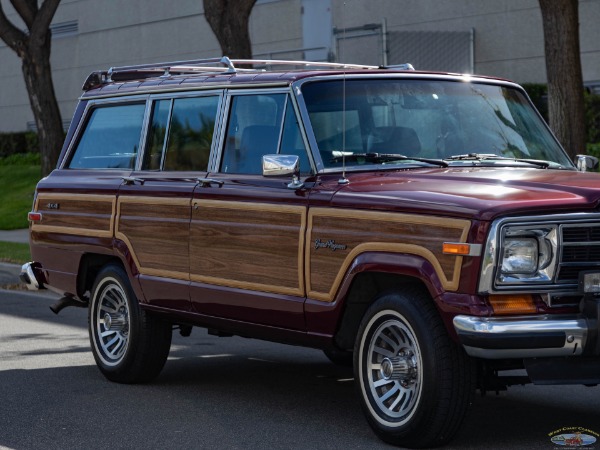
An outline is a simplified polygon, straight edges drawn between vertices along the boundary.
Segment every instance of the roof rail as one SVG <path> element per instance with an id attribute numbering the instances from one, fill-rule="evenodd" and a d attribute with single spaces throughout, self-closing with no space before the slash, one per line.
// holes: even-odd
<path id="1" fill-rule="evenodd" d="M 83 85 L 83 90 L 88 90 L 103 84 L 115 81 L 128 81 L 159 76 L 168 77 L 175 75 L 195 75 L 211 73 L 227 73 L 252 72 L 272 70 L 274 66 L 281 67 L 291 67 L 295 70 L 322 70 L 333 69 L 366 70 L 383 68 L 379 66 L 323 62 L 291 60 L 255 59 L 231 59 L 224 56 L 220 58 L 213 58 L 190 60 L 112 67 L 105 71 L 96 71 L 90 74 Z M 410 64 L 393 67 L 405 70 L 414 70 Z"/>
<path id="2" fill-rule="evenodd" d="M 415 69 L 413 65 L 409 63 L 403 63 L 405 64 L 389 65 L 385 66 L 385 69 L 399 70 L 414 71 Z"/>

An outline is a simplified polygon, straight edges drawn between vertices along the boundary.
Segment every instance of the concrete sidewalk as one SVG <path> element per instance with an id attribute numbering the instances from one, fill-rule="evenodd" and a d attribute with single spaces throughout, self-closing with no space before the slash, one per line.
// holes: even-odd
<path id="1" fill-rule="evenodd" d="M 29 229 L 20 229 L 18 230 L 0 230 L 0 241 L 18 243 L 29 243 Z"/>

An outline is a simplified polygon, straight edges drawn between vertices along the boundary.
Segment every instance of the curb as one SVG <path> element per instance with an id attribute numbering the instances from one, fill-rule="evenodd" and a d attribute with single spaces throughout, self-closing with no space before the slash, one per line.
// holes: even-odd
<path id="1" fill-rule="evenodd" d="M 0 286 L 7 285 L 15 285 L 22 284 L 19 278 L 21 271 L 21 265 L 0 262 Z"/>

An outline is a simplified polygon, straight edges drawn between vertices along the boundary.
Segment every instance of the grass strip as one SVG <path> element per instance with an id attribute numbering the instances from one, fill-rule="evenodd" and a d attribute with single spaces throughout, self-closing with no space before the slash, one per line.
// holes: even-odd
<path id="1" fill-rule="evenodd" d="M 4 262 L 16 264 L 23 264 L 26 262 L 31 261 L 31 256 L 30 251 L 29 244 L 19 243 L 6 242 L 0 241 L 0 262 Z"/>
<path id="2" fill-rule="evenodd" d="M 40 178 L 41 169 L 39 165 L 0 165 L 0 230 L 7 230 L 27 228 L 28 224 L 27 214 L 31 209 L 36 185 Z"/>

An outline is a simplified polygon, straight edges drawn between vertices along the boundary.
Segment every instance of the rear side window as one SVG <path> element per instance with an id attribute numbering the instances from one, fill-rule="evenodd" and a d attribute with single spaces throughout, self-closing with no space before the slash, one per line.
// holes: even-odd
<path id="1" fill-rule="evenodd" d="M 219 100 L 219 96 L 209 96 L 205 97 L 181 98 L 154 101 L 151 122 L 142 169 L 147 170 L 186 171 L 206 171 L 211 149 Z"/>
<path id="2" fill-rule="evenodd" d="M 133 104 L 106 106 L 95 108 L 88 119 L 86 126 L 67 168 L 78 169 L 134 169 L 144 119 L 145 103 L 140 104 Z"/>

